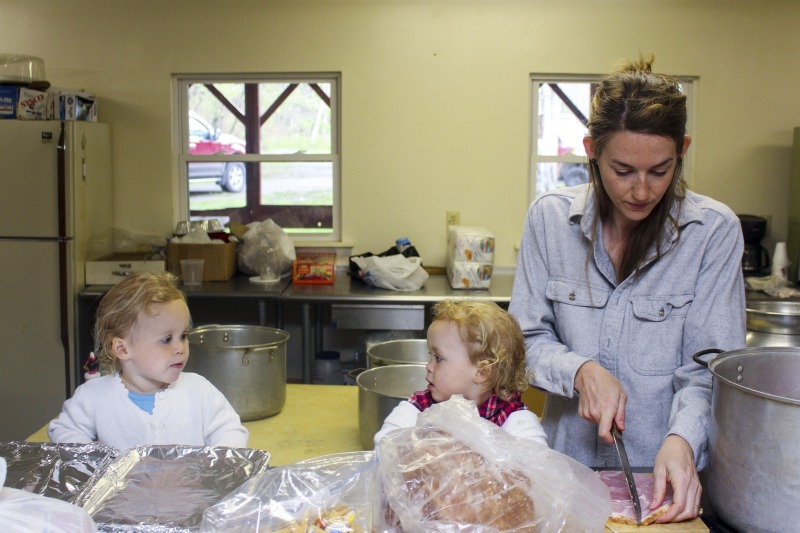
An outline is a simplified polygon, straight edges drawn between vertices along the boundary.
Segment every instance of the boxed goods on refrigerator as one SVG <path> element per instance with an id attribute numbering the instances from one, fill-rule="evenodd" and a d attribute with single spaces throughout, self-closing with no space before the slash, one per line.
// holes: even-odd
<path id="1" fill-rule="evenodd" d="M 334 284 L 334 275 L 336 255 L 328 253 L 299 253 L 293 263 L 292 282 L 299 284 Z"/>
<path id="2" fill-rule="evenodd" d="M 493 232 L 481 227 L 471 227 L 455 225 L 449 227 L 448 236 L 448 260 L 455 261 L 464 261 L 491 264 L 493 264 L 493 258 L 495 241 Z"/>
<path id="3" fill-rule="evenodd" d="M 48 91 L 49 96 L 47 118 L 57 120 L 80 120 L 93 122 L 97 122 L 97 103 L 95 94 L 84 91 L 51 87 Z"/>
<path id="4" fill-rule="evenodd" d="M 19 100 L 19 87 L 11 85 L 0 85 L 0 118 L 5 119 L 15 119 Z"/>

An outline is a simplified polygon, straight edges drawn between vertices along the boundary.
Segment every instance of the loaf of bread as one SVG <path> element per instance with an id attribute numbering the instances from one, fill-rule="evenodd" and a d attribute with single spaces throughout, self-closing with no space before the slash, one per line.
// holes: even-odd
<path id="1" fill-rule="evenodd" d="M 527 491 L 531 481 L 520 471 L 495 465 L 459 441 L 434 428 L 417 428 L 412 437 L 397 450 L 400 463 L 384 487 L 390 509 L 388 516 L 396 515 L 401 525 L 412 524 L 430 530 L 426 523 L 453 523 L 492 527 L 498 531 L 512 531 L 522 533 L 537 532 L 534 503 Z"/>

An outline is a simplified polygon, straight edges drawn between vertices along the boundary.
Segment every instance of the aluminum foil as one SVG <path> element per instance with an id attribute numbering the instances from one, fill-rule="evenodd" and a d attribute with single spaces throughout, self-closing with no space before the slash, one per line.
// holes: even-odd
<path id="1" fill-rule="evenodd" d="M 100 531 L 175 532 L 198 531 L 205 509 L 217 503 L 254 475 L 264 472 L 269 468 L 269 453 L 254 449 L 190 446 L 138 446 L 124 452 L 96 476 L 76 501 L 93 517 Z"/>
<path id="2" fill-rule="evenodd" d="M 6 461 L 8 467 L 5 486 L 69 502 L 73 502 L 89 484 L 94 474 L 104 469 L 119 452 L 114 448 L 99 444 L 40 443 L 19 441 L 0 442 L 0 454 Z"/>

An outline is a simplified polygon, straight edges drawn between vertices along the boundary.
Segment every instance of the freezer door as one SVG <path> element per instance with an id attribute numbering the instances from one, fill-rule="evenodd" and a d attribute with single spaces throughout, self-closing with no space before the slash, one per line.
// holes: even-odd
<path id="1" fill-rule="evenodd" d="M 5 120 L 0 122 L 0 182 L 3 188 L 0 197 L 0 237 L 58 237 L 58 204 L 57 149 L 60 131 L 60 121 L 35 121 Z M 72 191 L 67 191 L 68 199 Z"/>
<path id="2" fill-rule="evenodd" d="M 3 313 L 0 322 L 0 423 L 0 441 L 23 440 L 57 416 L 67 396 L 67 369 L 68 359 L 61 338 L 61 311 L 59 259 L 59 246 L 72 246 L 48 241 L 0 241 L 0 292 L 3 304 Z M 72 303 L 74 296 L 68 292 L 67 319 L 72 332 Z"/>

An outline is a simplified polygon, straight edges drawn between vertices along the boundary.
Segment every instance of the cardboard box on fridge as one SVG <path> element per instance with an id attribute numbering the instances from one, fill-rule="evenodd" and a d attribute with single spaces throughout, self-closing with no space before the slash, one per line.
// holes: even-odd
<path id="1" fill-rule="evenodd" d="M 495 244 L 494 233 L 485 228 L 479 227 L 471 227 L 454 225 L 449 227 L 448 234 L 448 247 L 447 258 L 451 261 L 469 261 L 479 263 L 493 264 L 493 259 Z"/>
<path id="2" fill-rule="evenodd" d="M 48 98 L 47 118 L 57 120 L 80 120 L 93 122 L 97 122 L 97 102 L 95 94 L 83 91 L 50 87 L 48 90 L 49 100 Z"/>
<path id="3" fill-rule="evenodd" d="M 180 273 L 180 259 L 204 259 L 203 281 L 224 281 L 230 279 L 236 271 L 237 249 L 236 243 L 177 243 L 169 242 L 167 249 L 167 263 L 169 271 Z"/>
<path id="4" fill-rule="evenodd" d="M 300 284 L 334 284 L 334 279 L 335 265 L 336 255 L 327 253 L 309 253 L 298 254 L 293 264 L 292 282 Z"/>
<path id="5" fill-rule="evenodd" d="M 11 85 L 0 85 L 0 119 L 12 119 L 16 118 L 17 111 L 19 100 L 19 87 Z"/>

